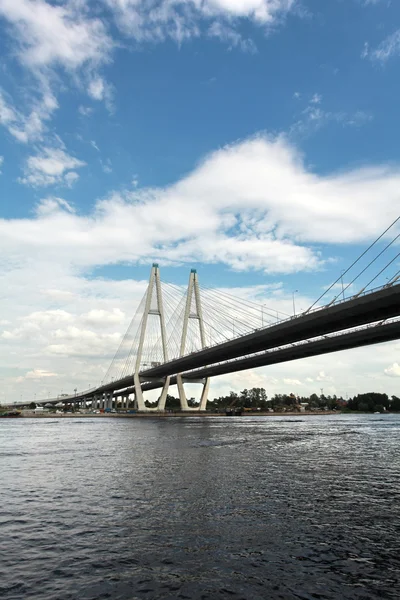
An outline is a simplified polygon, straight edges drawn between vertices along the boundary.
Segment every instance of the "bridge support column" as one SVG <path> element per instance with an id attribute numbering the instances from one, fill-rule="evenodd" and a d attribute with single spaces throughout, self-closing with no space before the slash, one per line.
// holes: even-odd
<path id="1" fill-rule="evenodd" d="M 193 268 L 190 274 L 186 299 L 186 303 L 181 340 L 180 353 L 180 357 L 185 356 L 188 327 L 190 319 L 195 319 L 198 323 L 200 338 L 200 347 L 203 349 L 206 345 L 204 325 L 198 281 L 197 271 Z M 189 407 L 184 387 L 184 382 L 181 375 L 177 374 L 177 384 L 181 407 L 181 410 L 186 411 L 194 410 L 205 411 L 208 397 L 210 378 L 202 380 L 203 388 L 200 399 L 199 407 Z"/>
<path id="2" fill-rule="evenodd" d="M 135 396 L 138 411 L 148 411 L 152 410 L 161 411 L 165 410 L 165 405 L 169 384 L 170 377 L 165 378 L 164 384 L 156 409 L 151 409 L 146 407 L 140 380 L 140 371 L 145 338 L 149 315 L 153 315 L 158 316 L 160 325 L 163 356 L 164 363 L 168 361 L 167 342 L 160 277 L 158 264 L 153 264 L 150 275 L 149 284 L 147 290 L 144 312 L 142 320 L 134 374 Z M 156 307 L 152 309 L 152 301 L 153 295 L 155 295 Z"/>
<path id="3" fill-rule="evenodd" d="M 184 387 L 184 381 L 181 375 L 177 375 L 177 380 L 178 394 L 180 399 L 181 405 L 181 410 L 186 411 L 205 411 L 207 403 L 210 383 L 210 378 L 207 378 L 202 381 L 197 381 L 196 383 L 201 383 L 203 387 L 200 398 L 199 405 L 198 407 L 190 407 L 188 404 L 186 395 Z M 189 381 L 189 383 L 194 383 Z"/>
<path id="4" fill-rule="evenodd" d="M 161 411 L 165 411 L 165 407 L 169 386 L 170 382 L 170 378 L 168 375 L 165 379 L 161 394 L 159 398 L 158 403 L 157 410 L 163 412 Z"/>

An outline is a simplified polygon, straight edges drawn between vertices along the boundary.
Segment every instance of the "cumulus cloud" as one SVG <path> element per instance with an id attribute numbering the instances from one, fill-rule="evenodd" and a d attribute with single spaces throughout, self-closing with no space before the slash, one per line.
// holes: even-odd
<path id="1" fill-rule="evenodd" d="M 400 377 L 400 364 L 396 362 L 390 366 L 384 369 L 384 373 L 389 376 L 392 377 Z"/>
<path id="2" fill-rule="evenodd" d="M 104 327 L 105 325 L 114 324 L 118 324 L 124 321 L 125 315 L 119 308 L 115 308 L 110 311 L 98 309 L 92 309 L 83 317 L 87 323 L 96 326 Z"/>
<path id="3" fill-rule="evenodd" d="M 35 187 L 43 187 L 56 184 L 61 184 L 70 187 L 75 183 L 79 176 L 73 169 L 84 167 L 86 163 L 70 155 L 62 149 L 58 148 L 44 147 L 38 154 L 28 157 L 24 170 L 24 175 L 20 180 L 21 183 Z"/>
<path id="4" fill-rule="evenodd" d="M 363 242 L 381 232 L 397 215 L 397 197 L 400 180 L 400 167 L 366 167 L 331 175 L 319 176 L 308 170 L 295 147 L 282 138 L 257 137 L 222 149 L 210 155 L 188 176 L 167 188 L 139 189 L 124 193 L 117 192 L 97 202 L 92 214 L 82 216 L 71 213 L 71 208 L 52 198 L 39 205 L 36 218 L 0 223 L 1 240 L 8 252 L 19 260 L 21 253 L 39 259 L 45 246 L 50 253 L 57 249 L 58 260 L 83 268 L 120 262 L 146 262 L 158 258 L 168 264 L 180 264 L 186 262 L 224 263 L 237 270 L 253 268 L 271 273 L 288 273 L 319 268 L 324 260 L 315 244 Z M 51 183 L 66 183 L 66 174 L 84 163 L 62 151 L 46 151 L 28 161 L 25 183 L 47 185 Z"/>
<path id="5" fill-rule="evenodd" d="M 18 54 L 21 63 L 39 70 L 56 65 L 60 65 L 66 69 L 73 70 L 88 64 L 98 65 L 106 61 L 113 46 L 113 42 L 107 33 L 105 26 L 101 19 L 89 16 L 80 2 L 66 2 L 61 5 L 48 2 L 44 0 L 20 0 L 16 2 L 12 0 L 0 0 L 0 15 L 13 27 L 15 39 L 19 45 Z"/>

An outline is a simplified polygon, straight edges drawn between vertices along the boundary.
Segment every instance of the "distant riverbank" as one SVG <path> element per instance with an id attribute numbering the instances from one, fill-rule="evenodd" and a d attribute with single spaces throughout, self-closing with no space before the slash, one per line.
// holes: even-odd
<path id="1" fill-rule="evenodd" d="M 63 419 L 74 418 L 148 418 L 193 417 L 221 417 L 234 418 L 231 416 L 228 417 L 224 412 L 219 413 L 205 412 L 168 412 L 160 413 L 156 412 L 136 413 L 66 413 L 62 414 L 50 413 L 43 413 L 23 412 L 20 418 L 59 418 Z M 340 414 L 333 411 L 308 411 L 304 412 L 250 412 L 242 413 L 241 417 L 260 417 L 305 416 L 317 416 L 325 415 Z"/>

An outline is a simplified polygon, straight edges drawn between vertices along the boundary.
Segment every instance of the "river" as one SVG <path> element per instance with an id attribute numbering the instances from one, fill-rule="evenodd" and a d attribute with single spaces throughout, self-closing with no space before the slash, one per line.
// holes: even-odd
<path id="1" fill-rule="evenodd" d="M 95 418 L 0 420 L 0 597 L 4 600 L 38 599 L 42 600 L 231 599 L 364 599 L 400 597 L 400 415 L 373 414 L 283 417 Z"/>

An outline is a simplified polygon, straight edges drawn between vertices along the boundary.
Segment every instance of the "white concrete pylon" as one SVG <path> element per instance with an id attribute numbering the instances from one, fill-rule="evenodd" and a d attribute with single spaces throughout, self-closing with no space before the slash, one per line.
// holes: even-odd
<path id="1" fill-rule="evenodd" d="M 204 323 L 203 318 L 197 272 L 194 268 L 190 273 L 186 301 L 181 341 L 180 350 L 180 356 L 185 356 L 188 328 L 190 319 L 195 319 L 198 323 L 201 348 L 205 348 L 206 344 L 205 339 Z M 184 388 L 184 381 L 181 374 L 177 374 L 177 381 L 178 392 L 180 400 L 181 409 L 185 411 L 196 410 L 205 411 L 207 402 L 210 380 L 210 378 L 206 378 L 202 383 L 203 387 L 198 407 L 189 407 Z M 194 310 L 192 311 L 192 304 L 194 298 Z"/>
<path id="2" fill-rule="evenodd" d="M 156 409 L 150 409 L 145 406 L 141 384 L 140 375 L 140 370 L 144 344 L 149 314 L 155 315 L 159 317 L 163 357 L 164 362 L 168 362 L 167 342 L 161 285 L 160 274 L 158 264 L 154 263 L 151 270 L 142 321 L 138 348 L 134 374 L 135 396 L 138 411 L 148 411 L 153 410 L 160 411 L 164 410 L 170 380 L 169 376 L 165 378 L 164 384 Z M 154 293 L 155 291 L 156 309 L 151 310 L 151 305 Z"/>

